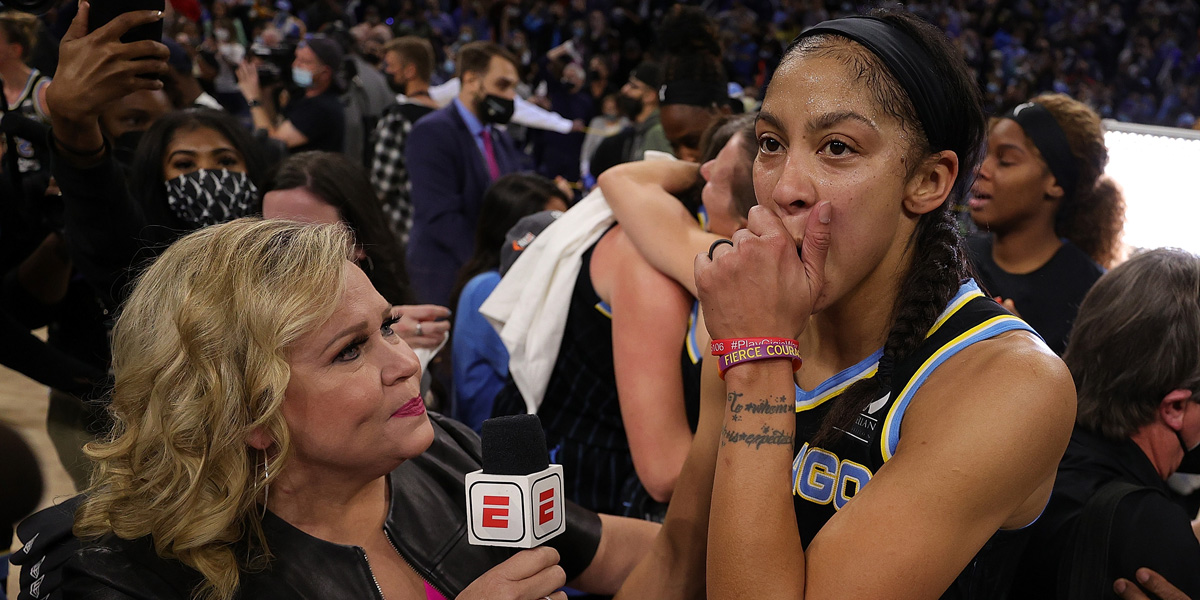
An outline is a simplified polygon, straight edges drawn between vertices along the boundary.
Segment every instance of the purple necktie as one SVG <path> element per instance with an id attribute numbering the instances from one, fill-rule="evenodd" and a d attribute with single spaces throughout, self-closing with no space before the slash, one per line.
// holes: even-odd
<path id="1" fill-rule="evenodd" d="M 492 180 L 500 178 L 500 170 L 495 155 L 492 139 L 488 129 L 483 129 L 480 134 L 482 138 L 484 153 L 489 173 Z"/>

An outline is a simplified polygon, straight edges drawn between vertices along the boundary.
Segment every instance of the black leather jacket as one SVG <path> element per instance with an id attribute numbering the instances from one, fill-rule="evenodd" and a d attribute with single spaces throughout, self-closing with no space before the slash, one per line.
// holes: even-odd
<path id="1" fill-rule="evenodd" d="M 513 554 L 513 549 L 469 545 L 467 541 L 464 475 L 479 468 L 481 460 L 479 438 L 470 428 L 430 412 L 436 438 L 428 451 L 406 462 L 390 474 L 391 506 L 385 529 L 401 556 L 427 581 L 448 598 L 453 598 L 475 579 Z M 167 599 L 188 600 L 201 577 L 182 563 L 158 557 L 148 536 L 130 541 L 110 535 L 86 545 L 65 562 L 61 590 L 51 589 L 55 583 L 45 564 L 35 575 L 22 570 L 22 598 L 86 598 L 90 600 Z M 238 597 L 259 599 L 326 600 L 382 598 L 362 548 L 335 544 L 312 537 L 268 512 L 262 524 L 274 558 L 266 571 L 243 573 Z M 598 515 L 568 502 L 566 532 L 551 541 L 563 558 L 560 563 L 571 580 L 591 564 L 602 532 Z M 62 518 L 72 513 L 57 507 L 38 513 L 17 529 L 23 543 L 38 534 L 32 549 L 14 554 L 16 562 L 32 566 L 64 544 L 77 543 L 69 534 L 71 523 Z M 29 593 L 36 584 L 39 594 Z"/>

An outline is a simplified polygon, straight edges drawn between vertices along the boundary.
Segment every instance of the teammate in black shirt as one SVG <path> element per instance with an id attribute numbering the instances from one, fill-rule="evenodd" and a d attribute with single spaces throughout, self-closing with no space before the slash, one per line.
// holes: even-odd
<path id="1" fill-rule="evenodd" d="M 1119 189 L 1102 174 L 1108 157 L 1099 116 L 1085 105 L 1062 94 L 1048 94 L 1018 106 L 990 124 L 987 152 L 980 166 L 969 203 L 972 219 L 985 233 L 969 243 L 970 255 L 984 289 L 1028 322 L 1059 355 L 1065 351 L 1071 324 L 1086 291 L 1117 258 L 1125 205 Z"/>

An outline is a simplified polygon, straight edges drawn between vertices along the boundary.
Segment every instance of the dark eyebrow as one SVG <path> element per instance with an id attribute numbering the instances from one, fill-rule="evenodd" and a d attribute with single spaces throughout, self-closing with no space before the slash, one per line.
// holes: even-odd
<path id="1" fill-rule="evenodd" d="M 761 109 L 756 118 L 756 126 L 758 122 L 764 122 L 769 126 L 776 129 L 783 129 L 781 120 L 772 113 Z"/>
<path id="2" fill-rule="evenodd" d="M 182 154 L 190 156 L 194 156 L 197 154 L 194 150 L 186 149 L 182 149 L 171 152 L 168 157 L 168 161 L 177 155 Z"/>
<path id="3" fill-rule="evenodd" d="M 808 133 L 814 133 L 828 129 L 844 121 L 851 120 L 859 122 L 869 127 L 873 130 L 878 131 L 878 128 L 872 120 L 859 113 L 852 111 L 840 111 L 821 115 L 807 126 Z"/>
<path id="4" fill-rule="evenodd" d="M 1020 147 L 1019 145 L 1007 143 L 997 145 L 997 153 L 999 153 L 1008 150 L 1015 150 L 1023 154 L 1027 154 L 1024 148 Z"/>

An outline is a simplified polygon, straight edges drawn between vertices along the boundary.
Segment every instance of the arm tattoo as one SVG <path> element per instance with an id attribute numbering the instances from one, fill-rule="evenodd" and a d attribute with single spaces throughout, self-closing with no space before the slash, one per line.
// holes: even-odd
<path id="1" fill-rule="evenodd" d="M 764 416 L 788 414 L 795 410 L 784 395 L 773 399 L 763 399 L 752 402 L 741 401 L 744 394 L 738 392 L 728 392 L 727 397 L 729 404 L 729 421 L 722 430 L 721 446 L 731 443 L 743 443 L 747 446 L 759 449 L 764 445 L 785 445 L 791 447 L 794 442 L 794 434 L 763 424 L 760 430 L 740 430 L 733 424 L 742 422 L 744 415 L 760 415 Z"/>

